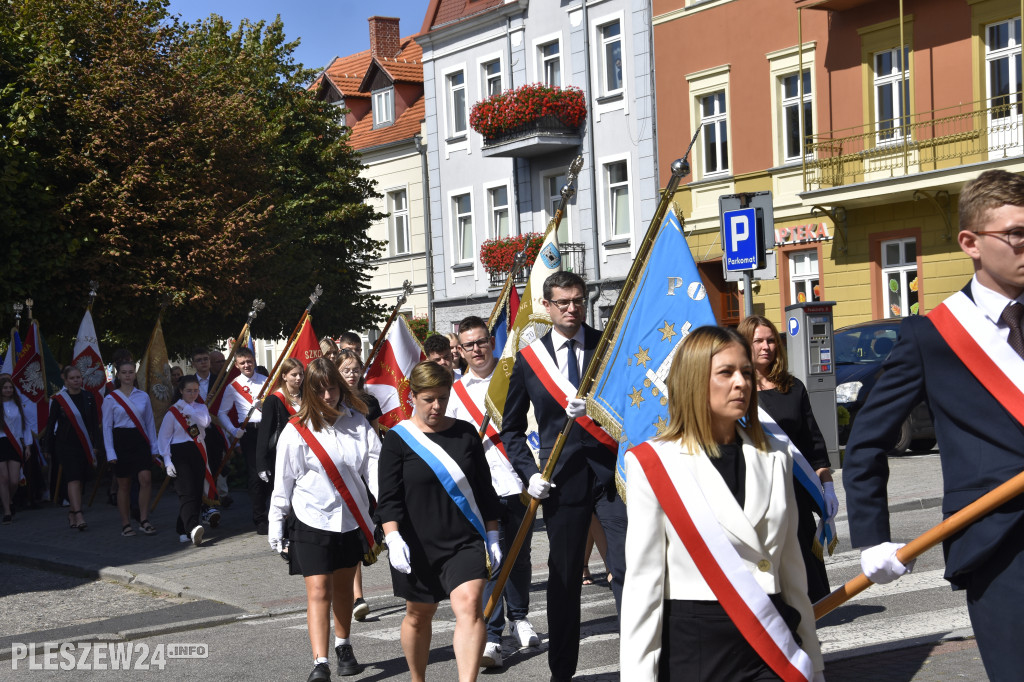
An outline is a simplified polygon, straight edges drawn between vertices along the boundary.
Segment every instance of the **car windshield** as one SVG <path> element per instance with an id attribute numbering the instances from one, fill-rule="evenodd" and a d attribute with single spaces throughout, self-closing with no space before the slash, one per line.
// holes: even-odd
<path id="1" fill-rule="evenodd" d="M 898 335 L 898 325 L 884 324 L 875 326 L 856 327 L 839 330 L 835 333 L 834 342 L 837 364 L 874 364 L 882 362 L 888 355 L 895 343 Z"/>

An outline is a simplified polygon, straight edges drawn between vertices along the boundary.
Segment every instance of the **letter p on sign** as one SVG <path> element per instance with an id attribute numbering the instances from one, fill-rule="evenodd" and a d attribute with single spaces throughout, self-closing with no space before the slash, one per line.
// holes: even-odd
<path id="1" fill-rule="evenodd" d="M 740 213 L 730 216 L 731 220 L 730 228 L 729 232 L 730 236 L 730 250 L 734 251 L 738 250 L 740 243 L 746 240 L 750 237 L 750 222 L 748 216 L 744 213 Z"/>

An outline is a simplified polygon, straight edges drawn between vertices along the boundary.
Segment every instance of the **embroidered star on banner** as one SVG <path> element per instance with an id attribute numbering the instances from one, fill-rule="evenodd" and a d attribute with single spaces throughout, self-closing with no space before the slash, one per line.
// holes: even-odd
<path id="1" fill-rule="evenodd" d="M 659 415 L 658 419 L 653 423 L 657 431 L 656 435 L 660 436 L 667 429 L 668 423 L 664 418 L 664 416 Z"/>
<path id="2" fill-rule="evenodd" d="M 674 329 L 674 323 L 669 323 L 666 319 L 664 327 L 658 329 L 662 334 L 662 341 L 670 340 L 678 334 Z"/>
<path id="3" fill-rule="evenodd" d="M 631 401 L 631 406 L 635 407 L 639 407 L 640 403 L 645 401 L 641 390 L 634 387 L 632 392 L 629 392 L 628 394 Z"/>
<path id="4" fill-rule="evenodd" d="M 646 370 L 647 366 L 647 363 L 651 361 L 651 358 L 649 354 L 649 349 L 645 349 L 641 346 L 638 353 L 632 355 L 636 358 L 636 364 L 639 366 L 643 366 Z"/>

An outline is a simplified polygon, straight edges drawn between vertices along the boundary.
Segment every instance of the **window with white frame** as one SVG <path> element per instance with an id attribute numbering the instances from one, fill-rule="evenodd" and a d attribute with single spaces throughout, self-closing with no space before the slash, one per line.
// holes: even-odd
<path id="1" fill-rule="evenodd" d="M 1022 88 L 1021 65 L 1021 20 L 1020 17 L 986 26 L 985 40 L 986 52 L 987 95 L 991 109 L 990 119 L 1002 121 L 1011 117 L 1019 117 L 1022 113 L 1021 92 Z"/>
<path id="2" fill-rule="evenodd" d="M 820 276 L 817 249 L 793 251 L 788 252 L 790 284 L 790 303 L 799 303 L 820 301 Z"/>
<path id="3" fill-rule="evenodd" d="M 875 116 L 878 143 L 901 139 L 909 122 L 909 74 L 904 79 L 904 70 L 909 52 L 905 49 L 894 48 L 874 54 L 874 82 Z"/>
<path id="4" fill-rule="evenodd" d="M 500 59 L 496 59 L 486 62 L 482 65 L 484 84 L 484 96 L 487 97 L 502 93 L 502 72 Z"/>
<path id="5" fill-rule="evenodd" d="M 488 209 L 490 220 L 490 233 L 493 238 L 505 238 L 510 236 L 509 231 L 509 209 L 508 190 L 507 186 L 500 186 L 491 188 L 487 190 L 488 202 Z"/>
<path id="6" fill-rule="evenodd" d="M 390 214 L 389 235 L 393 255 L 400 255 L 410 253 L 409 214 L 406 190 L 402 189 L 387 193 L 387 209 Z"/>
<path id="7" fill-rule="evenodd" d="M 623 87 L 622 62 L 622 43 L 620 22 L 617 20 L 600 27 L 601 55 L 602 90 L 605 95 L 619 93 Z"/>
<path id="8" fill-rule="evenodd" d="M 918 300 L 917 241 L 911 237 L 885 241 L 881 242 L 882 299 L 885 305 L 884 317 L 892 318 L 918 314 L 919 305 Z"/>
<path id="9" fill-rule="evenodd" d="M 629 235 L 631 226 L 629 202 L 629 193 L 628 170 L 627 162 L 623 160 L 605 164 L 605 177 L 608 190 L 609 204 L 608 219 L 610 236 L 614 238 Z"/>
<path id="10" fill-rule="evenodd" d="M 465 77 L 463 71 L 457 71 L 447 75 L 448 124 L 450 136 L 460 135 L 466 132 L 467 126 L 467 119 Z"/>
<path id="11" fill-rule="evenodd" d="M 703 171 L 705 176 L 725 173 L 729 171 L 727 120 L 725 94 L 723 90 L 701 97 L 700 102 L 701 122 L 704 154 L 703 159 Z"/>
<path id="12" fill-rule="evenodd" d="M 554 87 L 561 87 L 561 81 L 560 46 L 557 40 L 539 47 L 543 78 L 544 84 Z"/>
<path id="13" fill-rule="evenodd" d="M 470 194 L 461 194 L 453 197 L 452 202 L 453 229 L 456 251 L 458 258 L 458 262 L 471 262 L 474 258 L 474 243 L 472 209 L 472 203 Z"/>
<path id="14" fill-rule="evenodd" d="M 567 181 L 567 177 L 565 173 L 547 176 L 543 182 L 546 198 L 545 202 L 547 222 L 553 219 L 561 203 L 561 191 Z M 568 205 L 561 219 L 557 233 L 557 238 L 560 243 L 565 243 L 569 241 L 570 227 L 569 212 Z"/>
<path id="15" fill-rule="evenodd" d="M 800 93 L 800 83 L 796 73 L 782 77 L 782 95 L 781 104 L 783 112 L 784 134 L 784 143 L 785 147 L 784 158 L 787 162 L 800 159 L 801 147 L 806 155 L 810 155 L 808 136 L 813 134 L 812 105 L 813 101 L 810 71 L 806 69 L 803 73 L 803 98 L 801 104 Z"/>
<path id="16" fill-rule="evenodd" d="M 390 125 L 394 120 L 394 87 L 388 88 L 374 92 L 372 97 L 373 123 L 374 128 Z"/>

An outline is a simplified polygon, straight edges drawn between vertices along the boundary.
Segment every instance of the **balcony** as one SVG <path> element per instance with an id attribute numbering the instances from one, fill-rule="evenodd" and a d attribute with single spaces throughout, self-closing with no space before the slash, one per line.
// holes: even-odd
<path id="1" fill-rule="evenodd" d="M 529 158 L 576 148 L 583 142 L 579 131 L 586 114 L 586 99 L 581 89 L 570 86 L 564 88 L 537 83 L 497 93 L 475 104 L 470 113 L 470 126 L 484 137 L 483 157 Z"/>
<path id="2" fill-rule="evenodd" d="M 499 136 L 492 138 L 485 137 L 481 153 L 485 157 L 530 158 L 577 148 L 582 144 L 582 136 L 577 128 L 570 128 L 553 116 L 545 116 L 518 128 L 510 130 Z"/>
<path id="3" fill-rule="evenodd" d="M 562 269 L 569 272 L 573 272 L 585 277 L 585 247 L 583 243 L 567 243 L 558 245 L 562 260 Z M 489 274 L 489 284 L 491 288 L 499 288 L 504 285 L 508 275 L 506 272 L 495 272 Z M 520 286 L 525 285 L 528 281 L 532 267 L 528 266 L 522 269 L 514 279 L 515 285 Z"/>
<path id="4" fill-rule="evenodd" d="M 830 131 L 810 136 L 807 141 L 809 160 L 805 163 L 803 175 L 804 192 L 843 188 L 861 183 L 899 179 L 921 173 L 954 169 L 964 165 L 998 161 L 1024 155 L 1024 130 L 1020 93 L 1015 93 L 1016 103 L 1006 97 L 960 105 L 852 128 Z"/>

